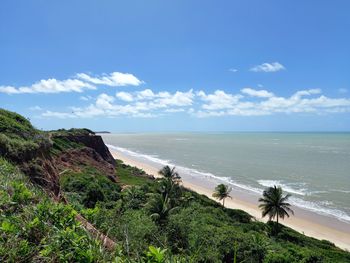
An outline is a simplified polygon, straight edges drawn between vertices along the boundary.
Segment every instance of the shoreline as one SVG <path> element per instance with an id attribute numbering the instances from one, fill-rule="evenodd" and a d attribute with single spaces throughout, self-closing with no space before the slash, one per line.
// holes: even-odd
<path id="1" fill-rule="evenodd" d="M 348 224 L 340 222 L 334 227 L 334 220 L 296 207 L 292 207 L 296 215 L 284 220 L 281 223 L 295 230 L 308 236 L 323 240 L 327 240 L 333 243 L 340 248 L 350 251 L 350 229 Z M 238 209 L 245 211 L 260 221 L 266 222 L 267 220 L 261 218 L 261 212 L 258 208 L 258 203 L 251 194 L 234 192 L 231 196 L 233 197 L 225 200 L 225 206 L 229 208 Z M 114 158 L 122 160 L 125 164 L 142 169 L 147 173 L 156 177 L 160 177 L 158 174 L 159 168 L 131 157 L 114 149 L 110 148 L 109 149 Z M 194 177 L 190 178 L 182 177 L 182 185 L 187 188 L 196 192 L 204 195 L 216 201 L 218 201 L 212 197 L 213 190 L 216 184 L 210 184 L 210 181 L 196 180 Z"/>

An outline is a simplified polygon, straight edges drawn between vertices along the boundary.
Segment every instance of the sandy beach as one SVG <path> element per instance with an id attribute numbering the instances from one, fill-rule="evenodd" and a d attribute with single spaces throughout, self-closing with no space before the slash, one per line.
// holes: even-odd
<path id="1" fill-rule="evenodd" d="M 304 234 L 318 239 L 331 241 L 339 247 L 350 251 L 350 228 L 348 224 L 301 209 L 293 207 L 295 214 L 295 216 L 285 219 L 282 223 Z M 231 208 L 244 210 L 253 216 L 258 220 L 265 221 L 267 220 L 261 218 L 261 212 L 258 208 L 257 200 L 255 200 L 251 197 L 238 194 L 232 193 L 232 199 L 228 198 L 225 202 L 225 206 Z M 109 149 L 115 159 L 120 159 L 126 164 L 137 167 L 144 170 L 145 172 L 159 178 L 158 172 L 159 168 L 138 160 L 119 152 L 114 149 Z M 203 183 L 190 178 L 186 178 L 182 177 L 182 182 L 183 186 L 213 199 L 212 195 L 215 184 L 211 184 L 207 182 Z"/>

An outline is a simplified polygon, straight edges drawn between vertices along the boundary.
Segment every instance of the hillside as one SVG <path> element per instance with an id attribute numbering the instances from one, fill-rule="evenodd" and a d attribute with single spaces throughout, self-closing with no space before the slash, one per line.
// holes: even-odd
<path id="1" fill-rule="evenodd" d="M 350 253 L 335 247 L 332 243 L 308 237 L 284 226 L 276 233 L 273 222 L 266 223 L 258 222 L 244 211 L 224 208 L 218 203 L 182 187 L 178 176 L 171 176 L 156 180 L 138 169 L 114 160 L 100 137 L 87 129 L 60 130 L 43 132 L 34 128 L 28 120 L 15 113 L 0 109 L 0 262 L 201 262 L 338 262 L 350 262 Z"/>

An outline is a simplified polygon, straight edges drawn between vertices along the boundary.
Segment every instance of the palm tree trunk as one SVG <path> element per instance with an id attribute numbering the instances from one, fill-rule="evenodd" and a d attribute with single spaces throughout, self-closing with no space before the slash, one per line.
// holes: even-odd
<path id="1" fill-rule="evenodd" d="M 225 198 L 223 198 L 223 207 L 225 207 Z"/>

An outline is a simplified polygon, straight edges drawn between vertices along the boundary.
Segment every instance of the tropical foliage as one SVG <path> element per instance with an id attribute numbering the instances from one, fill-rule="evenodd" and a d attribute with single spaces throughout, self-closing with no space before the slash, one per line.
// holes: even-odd
<path id="1" fill-rule="evenodd" d="M 215 187 L 215 190 L 212 196 L 217 199 L 221 201 L 222 199 L 222 203 L 224 207 L 225 205 L 225 199 L 229 197 L 230 198 L 231 198 L 230 195 L 229 195 L 232 189 L 227 185 L 221 184 L 220 184 Z"/>
<path id="2" fill-rule="evenodd" d="M 91 164 L 83 164 L 78 167 L 69 167 L 61 173 L 60 184 L 61 190 L 60 195 L 65 202 L 60 202 L 39 186 L 30 182 L 29 178 L 20 172 L 16 161 L 21 154 L 28 159 L 39 145 L 40 155 L 50 158 L 61 152 L 77 149 L 82 146 L 64 140 L 60 135 L 75 136 L 93 133 L 88 130 L 59 130 L 56 138 L 50 138 L 49 133 L 41 132 L 32 127 L 29 121 L 17 114 L 0 110 L 0 212 L 0 262 L 139 262 L 143 263 L 198 262 L 262 262 L 266 263 L 279 262 L 350 262 L 350 253 L 338 248 L 328 241 L 322 241 L 308 237 L 282 225 L 275 231 L 275 224 L 258 222 L 243 210 L 229 209 L 217 202 L 180 186 L 181 179 L 175 168 L 165 167 L 160 172 L 163 178 L 153 179 L 137 168 L 126 165 L 118 160 L 116 171 L 119 183 L 111 181 L 98 169 Z M 291 213 L 287 200 L 289 196 L 283 194 L 282 190 L 276 187 L 265 191 L 261 201 L 261 207 L 265 215 L 272 219 L 283 218 Z M 108 249 L 77 219 L 84 217 L 100 234 L 104 234 L 114 241 L 114 249 Z M 217 190 L 219 200 L 223 201 L 229 196 L 230 188 L 221 186 Z M 43 163 L 33 161 L 36 172 L 42 168 Z"/>
<path id="3" fill-rule="evenodd" d="M 262 211 L 262 215 L 263 217 L 268 216 L 270 221 L 275 218 L 276 218 L 276 225 L 278 228 L 279 218 L 283 219 L 290 216 L 290 214 L 294 214 L 293 210 L 289 207 L 292 206 L 287 202 L 291 195 L 289 194 L 283 195 L 283 191 L 281 187 L 277 187 L 275 184 L 275 186 L 265 189 L 263 193 L 263 197 L 259 199 L 260 204 L 259 207 Z"/>

